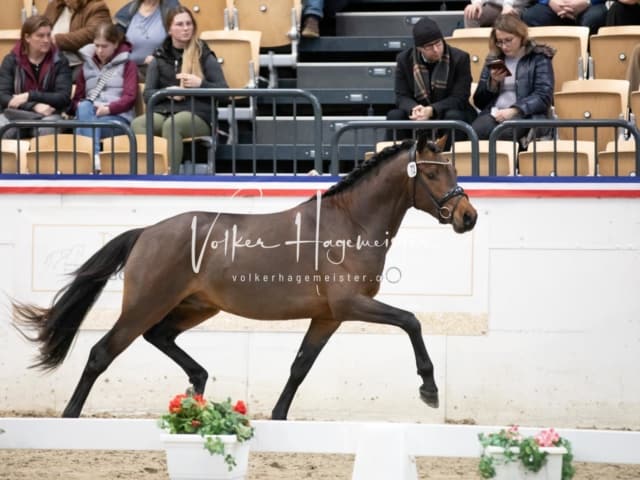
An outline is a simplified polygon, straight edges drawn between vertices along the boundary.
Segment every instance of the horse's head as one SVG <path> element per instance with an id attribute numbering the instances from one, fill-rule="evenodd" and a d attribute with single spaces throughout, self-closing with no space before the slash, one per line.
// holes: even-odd
<path id="1" fill-rule="evenodd" d="M 451 224 L 457 233 L 463 233 L 472 229 L 477 221 L 477 212 L 470 202 L 465 192 L 457 183 L 457 176 L 452 162 L 441 154 L 447 137 L 442 137 L 435 142 L 426 140 L 426 136 L 423 136 L 410 151 L 410 158 L 406 173 L 411 177 L 410 186 L 413 190 L 413 206 L 429 213 L 444 224 Z"/>

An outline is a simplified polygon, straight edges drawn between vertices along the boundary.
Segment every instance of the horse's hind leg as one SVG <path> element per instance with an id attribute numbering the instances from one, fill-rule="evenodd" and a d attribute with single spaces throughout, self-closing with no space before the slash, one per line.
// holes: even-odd
<path id="1" fill-rule="evenodd" d="M 164 353 L 181 367 L 185 372 L 194 388 L 195 393 L 203 394 L 208 376 L 207 371 L 175 343 L 176 336 L 209 318 L 220 311 L 217 309 L 208 309 L 206 310 L 200 310 L 187 313 L 177 313 L 177 309 L 170 313 L 159 323 L 150 328 L 143 336 L 147 341 Z"/>
<path id="2" fill-rule="evenodd" d="M 172 308 L 171 303 L 157 304 L 152 308 L 148 306 L 151 302 L 139 302 L 135 308 L 123 307 L 123 311 L 114 326 L 91 349 L 88 360 L 77 386 L 63 413 L 63 417 L 79 417 L 87 397 L 96 380 L 109 366 L 116 357 L 122 352 L 140 335 L 147 330 L 167 313 Z"/>
<path id="3" fill-rule="evenodd" d="M 117 356 L 128 347 L 131 343 L 141 332 L 133 332 L 127 329 L 117 327 L 122 319 L 121 315 L 119 322 L 93 346 L 89 354 L 89 358 L 76 388 L 62 415 L 64 417 L 79 417 L 87 397 L 96 380 L 108 367 Z"/>
<path id="4" fill-rule="evenodd" d="M 272 419 L 277 420 L 285 420 L 291 403 L 299 386 L 305 378 L 317 357 L 329 339 L 341 324 L 333 319 L 321 319 L 317 318 L 312 320 L 291 367 L 289 378 L 272 412 Z"/>

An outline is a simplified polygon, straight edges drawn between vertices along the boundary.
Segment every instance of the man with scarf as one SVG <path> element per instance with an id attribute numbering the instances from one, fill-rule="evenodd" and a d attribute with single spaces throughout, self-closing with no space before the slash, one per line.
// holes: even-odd
<path id="1" fill-rule="evenodd" d="M 472 80 L 469 54 L 463 51 L 447 45 L 437 24 L 427 16 L 415 23 L 413 30 L 414 46 L 399 53 L 396 59 L 397 63 L 395 78 L 396 108 L 388 112 L 387 119 L 391 121 L 406 120 L 459 120 L 470 124 L 476 118 L 476 112 L 469 102 L 471 84 Z M 411 131 L 399 130 L 395 135 L 397 139 L 411 137 Z M 466 139 L 464 133 L 458 130 L 455 134 L 456 141 Z M 387 132 L 388 140 L 394 140 L 394 130 Z M 448 149 L 452 136 L 450 133 L 446 148 Z"/>

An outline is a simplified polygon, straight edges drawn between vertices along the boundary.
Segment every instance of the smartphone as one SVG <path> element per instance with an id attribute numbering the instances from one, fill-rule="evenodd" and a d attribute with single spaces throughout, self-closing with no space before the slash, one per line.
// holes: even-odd
<path id="1" fill-rule="evenodd" d="M 490 69 L 498 69 L 503 70 L 507 72 L 507 76 L 511 76 L 511 73 L 506 66 L 504 60 L 500 59 L 495 59 L 487 63 L 487 67 Z"/>

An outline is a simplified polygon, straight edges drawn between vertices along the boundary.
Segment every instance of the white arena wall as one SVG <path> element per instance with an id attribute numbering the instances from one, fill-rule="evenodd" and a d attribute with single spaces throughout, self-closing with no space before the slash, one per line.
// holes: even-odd
<path id="1" fill-rule="evenodd" d="M 463 183 L 479 212 L 478 224 L 471 234 L 458 235 L 423 212 L 409 211 L 388 257 L 379 300 L 416 312 L 422 323 L 426 343 L 435 366 L 440 393 L 440 409 L 432 409 L 420 402 L 414 359 L 408 339 L 402 331 L 360 323 L 343 325 L 324 350 L 292 403 L 291 420 L 384 420 L 433 423 L 470 422 L 486 425 L 509 424 L 640 429 L 640 294 L 640 183 Z M 0 180 L 0 303 L 0 411 L 61 412 L 75 387 L 89 351 L 117 316 L 122 286 L 121 278 L 111 281 L 85 323 L 65 363 L 49 375 L 28 368 L 37 348 L 23 339 L 11 325 L 10 297 L 47 306 L 57 290 L 69 280 L 66 275 L 116 233 L 192 209 L 263 213 L 293 207 L 317 190 L 329 186 L 315 178 L 290 182 L 212 181 L 208 182 L 51 180 L 47 181 Z M 261 322 L 220 315 L 180 337 L 178 342 L 216 378 L 207 385 L 207 396 L 247 398 L 253 416 L 268 416 L 285 382 L 307 321 Z M 83 412 L 133 415 L 163 412 L 171 396 L 188 386 L 182 370 L 140 338 L 98 379 Z"/>

